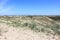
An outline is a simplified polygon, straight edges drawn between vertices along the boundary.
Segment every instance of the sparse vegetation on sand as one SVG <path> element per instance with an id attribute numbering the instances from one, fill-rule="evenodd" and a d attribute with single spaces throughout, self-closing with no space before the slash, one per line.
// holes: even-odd
<path id="1" fill-rule="evenodd" d="M 40 32 L 54 35 L 60 35 L 60 18 L 59 20 L 60 16 L 0 16 L 0 23 L 5 23 L 10 26 L 12 26 L 18 28 L 28 28 L 32 30 L 37 33 L 41 33 Z M 1 29 L 0 31 L 1 33 Z"/>

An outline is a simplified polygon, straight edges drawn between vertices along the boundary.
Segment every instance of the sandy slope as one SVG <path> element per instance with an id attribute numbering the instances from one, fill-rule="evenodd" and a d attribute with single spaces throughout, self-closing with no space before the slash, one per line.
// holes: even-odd
<path id="1" fill-rule="evenodd" d="M 0 36 L 0 40 L 56 40 L 60 40 L 60 39 L 57 38 L 59 37 L 55 36 L 54 38 L 54 36 L 50 34 L 51 35 L 47 35 L 44 33 L 36 33 L 31 30 L 27 28 L 17 28 L 10 26 L 7 25 L 3 23 L 0 23 L 0 31 L 1 29 Z"/>

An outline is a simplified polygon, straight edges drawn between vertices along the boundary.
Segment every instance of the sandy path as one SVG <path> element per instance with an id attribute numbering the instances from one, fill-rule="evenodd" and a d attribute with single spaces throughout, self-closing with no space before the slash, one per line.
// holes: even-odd
<path id="1" fill-rule="evenodd" d="M 27 28 L 28 29 L 24 28 L 17 28 L 10 26 L 10 27 L 7 25 L 3 23 L 0 23 L 0 30 L 1 28 L 2 32 L 0 32 L 1 33 L 0 38 L 0 40 L 57 40 L 57 36 L 55 39 L 51 38 L 54 37 L 52 35 L 48 36 L 43 33 L 36 33 L 31 30 Z"/>

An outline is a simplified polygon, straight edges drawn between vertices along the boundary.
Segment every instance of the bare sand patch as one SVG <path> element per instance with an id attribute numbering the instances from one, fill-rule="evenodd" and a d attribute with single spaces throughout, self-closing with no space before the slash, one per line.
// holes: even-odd
<path id="1" fill-rule="evenodd" d="M 60 39 L 57 38 L 56 36 L 54 39 L 52 35 L 48 36 L 44 33 L 37 33 L 29 29 L 23 28 L 18 28 L 7 25 L 3 23 L 0 23 L 0 27 L 1 31 L 0 34 L 1 32 L 0 39 L 0 40 L 60 40 Z"/>

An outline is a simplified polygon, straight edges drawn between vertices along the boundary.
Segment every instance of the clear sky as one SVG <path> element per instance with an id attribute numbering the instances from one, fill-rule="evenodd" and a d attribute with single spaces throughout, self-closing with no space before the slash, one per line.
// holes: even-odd
<path id="1" fill-rule="evenodd" d="M 0 15 L 60 15 L 60 0 L 0 0 Z"/>

